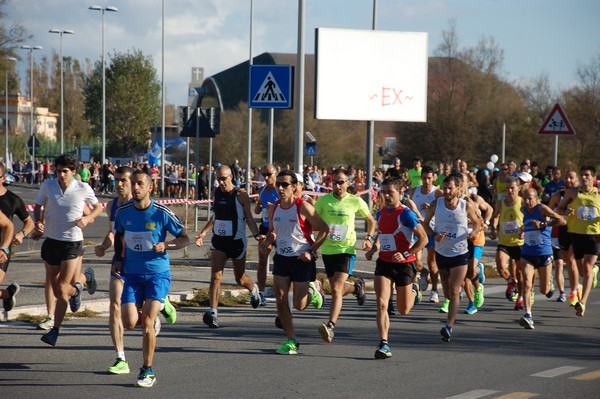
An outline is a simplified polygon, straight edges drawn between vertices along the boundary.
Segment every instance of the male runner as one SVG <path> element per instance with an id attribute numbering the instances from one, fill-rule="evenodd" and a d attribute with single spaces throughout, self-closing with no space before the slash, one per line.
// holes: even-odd
<path id="1" fill-rule="evenodd" d="M 238 284 L 245 287 L 251 293 L 251 306 L 256 309 L 260 304 L 259 288 L 245 272 L 247 241 L 245 228 L 246 224 L 257 241 L 264 240 L 265 236 L 260 234 L 253 219 L 250 207 L 249 195 L 234 185 L 231 170 L 228 166 L 222 165 L 217 169 L 216 176 L 219 187 L 214 191 L 213 216 L 196 238 L 195 242 L 197 246 L 202 246 L 207 233 L 212 227 L 213 235 L 211 241 L 211 278 L 209 291 L 210 299 L 210 310 L 204 313 L 203 322 L 212 328 L 218 328 L 218 308 L 222 276 L 226 261 L 229 257 L 232 261 L 235 279 Z"/>
<path id="2" fill-rule="evenodd" d="M 122 320 L 124 328 L 133 329 L 141 322 L 143 341 L 143 365 L 137 378 L 136 385 L 140 387 L 151 387 L 157 382 L 152 367 L 156 341 L 154 322 L 168 295 L 171 280 L 169 255 L 166 251 L 181 249 L 189 244 L 189 238 L 181 221 L 167 206 L 157 203 L 149 197 L 154 184 L 149 173 L 137 169 L 131 175 L 131 182 L 133 201 L 127 202 L 117 209 L 115 217 L 115 235 L 114 239 L 115 253 L 111 272 L 117 276 L 124 275 L 125 279 L 121 301 Z M 173 240 L 166 242 L 167 232 L 174 236 Z"/>
<path id="3" fill-rule="evenodd" d="M 320 325 L 319 330 L 324 341 L 331 342 L 334 336 L 334 329 L 342 308 L 343 296 L 352 293 L 356 296 L 359 305 L 363 305 L 366 297 L 364 287 L 364 280 L 358 277 L 353 284 L 347 282 L 349 276 L 352 275 L 353 267 L 356 256 L 355 244 L 356 240 L 355 221 L 355 216 L 358 212 L 366 219 L 368 226 L 368 232 L 361 249 L 366 250 L 371 249 L 376 223 L 365 201 L 358 196 L 347 192 L 349 183 L 346 171 L 342 169 L 338 169 L 332 172 L 333 191 L 319 198 L 315 205 L 315 209 L 319 215 L 329 226 L 326 238 L 321 248 L 324 264 L 331 288 L 332 297 L 329 315 L 329 321 Z"/>

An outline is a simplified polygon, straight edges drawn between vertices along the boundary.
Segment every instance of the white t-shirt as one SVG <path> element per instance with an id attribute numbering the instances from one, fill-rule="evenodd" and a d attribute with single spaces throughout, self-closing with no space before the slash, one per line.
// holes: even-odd
<path id="1" fill-rule="evenodd" d="M 93 190 L 89 184 L 73 179 L 66 189 L 64 193 L 61 188 L 58 179 L 51 179 L 43 182 L 35 199 L 35 204 L 44 206 L 45 210 L 45 217 L 44 232 L 47 237 L 57 240 L 70 242 L 83 241 L 83 235 L 81 229 L 75 225 L 76 221 L 82 217 L 85 204 L 94 205 L 99 202 Z"/>

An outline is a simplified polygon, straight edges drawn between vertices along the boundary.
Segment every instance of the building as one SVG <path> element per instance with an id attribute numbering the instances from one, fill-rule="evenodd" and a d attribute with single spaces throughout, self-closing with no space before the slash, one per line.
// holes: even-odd
<path id="1" fill-rule="evenodd" d="M 20 95 L 8 95 L 8 119 L 9 135 L 14 135 L 18 136 L 30 134 L 31 110 L 31 100 Z M 48 108 L 42 107 L 34 107 L 34 112 L 33 116 L 34 122 L 34 127 L 33 131 L 39 139 L 57 141 L 57 136 L 58 120 L 59 114 L 50 112 Z M 6 99 L 3 95 L 0 99 L 0 116 L 4 121 L 6 113 Z"/>

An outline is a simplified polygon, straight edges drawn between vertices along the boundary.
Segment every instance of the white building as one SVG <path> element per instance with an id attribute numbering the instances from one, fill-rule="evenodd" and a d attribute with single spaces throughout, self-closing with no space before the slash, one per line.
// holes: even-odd
<path id="1" fill-rule="evenodd" d="M 9 135 L 30 135 L 31 110 L 31 102 L 28 98 L 18 95 L 8 95 L 8 107 Z M 34 107 L 33 119 L 34 123 L 34 127 L 33 131 L 39 139 L 57 141 L 57 123 L 59 114 L 50 112 L 48 108 L 42 107 Z M 0 96 L 0 118 L 5 119 L 6 115 L 6 100 L 5 96 Z M 2 123 L 3 131 L 6 126 Z"/>

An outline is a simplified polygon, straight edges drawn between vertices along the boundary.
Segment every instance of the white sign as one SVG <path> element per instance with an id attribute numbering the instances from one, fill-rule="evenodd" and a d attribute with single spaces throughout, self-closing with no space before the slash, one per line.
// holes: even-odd
<path id="1" fill-rule="evenodd" d="M 315 115 L 316 119 L 426 122 L 427 111 L 428 45 L 428 33 L 318 28 L 316 48 L 316 76 Z"/>

